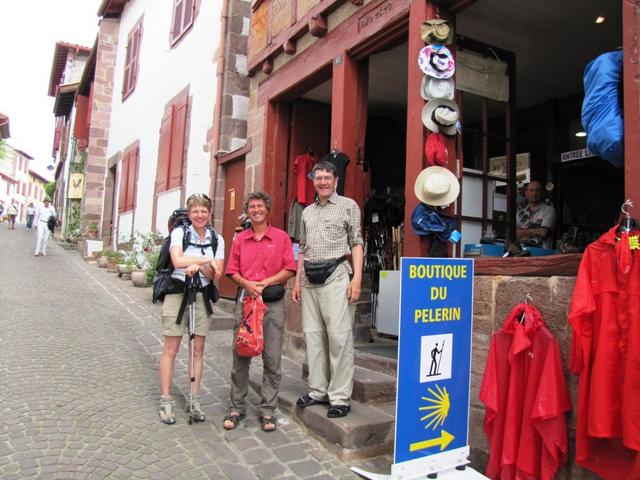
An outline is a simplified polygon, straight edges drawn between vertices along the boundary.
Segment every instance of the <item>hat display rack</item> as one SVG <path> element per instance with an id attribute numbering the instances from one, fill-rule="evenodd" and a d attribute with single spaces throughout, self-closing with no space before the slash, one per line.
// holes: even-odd
<path id="1" fill-rule="evenodd" d="M 421 97 L 425 102 L 421 115 L 423 124 L 429 132 L 425 142 L 425 153 L 428 165 L 417 177 L 414 186 L 414 193 L 421 203 L 416 210 L 426 208 L 425 213 L 432 216 L 440 214 L 436 211 L 453 203 L 459 195 L 460 184 L 456 176 L 446 167 L 448 162 L 447 137 L 455 137 L 460 128 L 459 119 L 459 109 L 455 99 L 455 83 L 453 77 L 456 69 L 455 58 L 447 46 L 451 44 L 454 38 L 454 32 L 448 20 L 436 18 L 424 21 L 421 27 L 421 37 L 425 44 L 418 56 L 418 65 L 424 75 L 420 90 Z M 436 239 L 435 233 L 423 228 L 417 230 L 414 225 L 414 233 L 421 235 L 429 235 L 432 240 Z M 455 231 L 449 239 L 454 244 L 459 238 L 459 232 Z"/>

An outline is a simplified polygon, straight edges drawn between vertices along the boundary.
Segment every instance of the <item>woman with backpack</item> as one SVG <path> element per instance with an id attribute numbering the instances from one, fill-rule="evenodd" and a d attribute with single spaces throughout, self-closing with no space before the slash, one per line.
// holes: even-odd
<path id="1" fill-rule="evenodd" d="M 174 228 L 171 233 L 170 254 L 172 264 L 174 268 L 171 278 L 174 284 L 183 285 L 186 280 L 199 278 L 201 286 L 196 297 L 195 339 L 193 343 L 194 372 L 189 371 L 189 378 L 195 377 L 192 391 L 193 395 L 187 404 L 191 406 L 192 420 L 204 422 L 205 418 L 198 395 L 203 368 L 203 357 L 206 335 L 210 329 L 211 321 L 209 299 L 205 298 L 209 283 L 219 278 L 223 270 L 224 250 L 224 240 L 209 225 L 212 207 L 211 200 L 205 194 L 194 194 L 187 199 L 188 223 L 180 227 Z M 170 394 L 172 380 L 176 357 L 183 336 L 188 334 L 188 316 L 183 304 L 185 293 L 167 293 L 164 298 L 162 315 L 164 332 L 164 344 L 159 366 L 161 398 L 159 414 L 161 421 L 167 424 L 175 424 L 175 403 Z"/>

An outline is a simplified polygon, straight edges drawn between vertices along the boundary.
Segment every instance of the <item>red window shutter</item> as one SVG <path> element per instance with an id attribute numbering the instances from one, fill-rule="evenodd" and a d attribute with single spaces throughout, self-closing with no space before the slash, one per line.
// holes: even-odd
<path id="1" fill-rule="evenodd" d="M 87 132 L 89 132 L 90 128 L 91 120 L 92 108 L 94 93 L 94 82 L 92 81 L 90 85 L 90 90 L 88 104 L 87 109 L 87 113 L 86 124 Z"/>
<path id="2" fill-rule="evenodd" d="M 169 174 L 169 189 L 174 188 L 182 184 L 184 152 L 186 121 L 188 98 L 186 97 L 173 107 L 173 120 L 171 147 L 171 152 Z"/>
<path id="3" fill-rule="evenodd" d="M 29 182 L 28 195 L 30 198 L 32 194 L 32 188 L 34 186 L 30 183 Z"/>
<path id="4" fill-rule="evenodd" d="M 194 0 L 183 0 L 183 5 L 184 3 L 183 10 L 184 8 L 183 18 L 182 31 L 184 31 L 192 24 L 194 15 L 194 8 L 195 4 Z"/>
<path id="5" fill-rule="evenodd" d="M 179 37 L 182 32 L 182 22 L 183 16 L 184 0 L 175 0 L 174 8 L 174 12 L 173 25 L 171 33 L 171 39 L 174 40 Z"/>
<path id="6" fill-rule="evenodd" d="M 158 161 L 156 173 L 156 194 L 168 190 L 168 175 L 171 151 L 172 112 L 174 107 L 172 106 L 169 112 L 162 120 L 161 124 L 158 151 Z"/>
<path id="7" fill-rule="evenodd" d="M 87 115 L 89 104 L 89 98 L 85 96 L 79 95 L 76 98 L 76 114 L 74 126 L 74 135 L 79 141 L 79 147 L 82 148 L 86 147 L 88 139 L 87 119 Z"/>
<path id="8" fill-rule="evenodd" d="M 136 147 L 129 155 L 128 161 L 127 190 L 126 211 L 135 210 L 135 199 L 137 182 L 136 181 L 138 166 L 138 150 Z"/>
<path id="9" fill-rule="evenodd" d="M 139 61 L 140 41 L 141 41 L 142 25 L 140 22 L 136 27 L 132 35 L 132 53 L 130 61 L 129 82 L 129 91 L 133 90 L 137 82 L 137 74 Z"/>
<path id="10" fill-rule="evenodd" d="M 128 177 L 129 157 L 127 154 L 122 161 L 122 166 L 120 174 L 120 180 L 119 197 L 118 208 L 120 214 L 126 211 L 126 207 L 127 183 Z"/>
<path id="11" fill-rule="evenodd" d="M 130 81 L 129 83 L 130 75 L 132 51 L 132 46 L 133 40 L 131 34 L 129 34 L 126 50 L 124 73 L 122 92 L 123 97 L 129 93 L 130 87 L 129 89 Z"/>

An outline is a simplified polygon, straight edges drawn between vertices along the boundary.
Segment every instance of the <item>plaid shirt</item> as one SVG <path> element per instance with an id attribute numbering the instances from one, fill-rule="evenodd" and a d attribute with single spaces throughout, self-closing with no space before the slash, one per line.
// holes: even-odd
<path id="1" fill-rule="evenodd" d="M 306 261 L 319 261 L 336 259 L 344 255 L 350 255 L 353 247 L 357 245 L 363 245 L 360 224 L 360 209 L 354 200 L 334 193 L 325 205 L 321 205 L 318 200 L 304 209 L 302 216 L 300 247 Z M 325 284 L 344 274 L 351 274 L 352 270 L 349 262 L 342 262 L 327 280 Z M 304 274 L 302 280 L 302 285 L 307 287 L 316 285 L 310 284 Z"/>

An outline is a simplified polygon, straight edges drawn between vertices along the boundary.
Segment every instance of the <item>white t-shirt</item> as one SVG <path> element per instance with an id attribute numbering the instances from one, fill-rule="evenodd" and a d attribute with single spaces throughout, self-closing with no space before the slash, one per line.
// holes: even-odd
<path id="1" fill-rule="evenodd" d="M 50 216 L 56 216 L 55 210 L 51 204 L 47 208 L 43 205 L 38 207 L 36 211 L 35 222 L 47 222 Z"/>
<path id="2" fill-rule="evenodd" d="M 218 260 L 223 260 L 225 248 L 224 240 L 220 235 L 216 233 L 217 239 L 217 248 L 214 256 L 211 244 L 211 233 L 209 229 L 205 229 L 205 239 L 199 237 L 193 226 L 188 226 L 191 232 L 190 243 L 183 252 L 184 256 L 193 257 L 207 257 Z M 183 244 L 184 231 L 182 227 L 176 227 L 171 234 L 171 238 L 170 249 L 176 246 L 182 248 Z M 184 268 L 176 268 L 171 277 L 185 282 L 186 275 Z M 203 287 L 209 284 L 209 279 L 200 271 L 200 278 Z M 210 245 L 202 250 L 194 245 L 206 245 Z"/>

